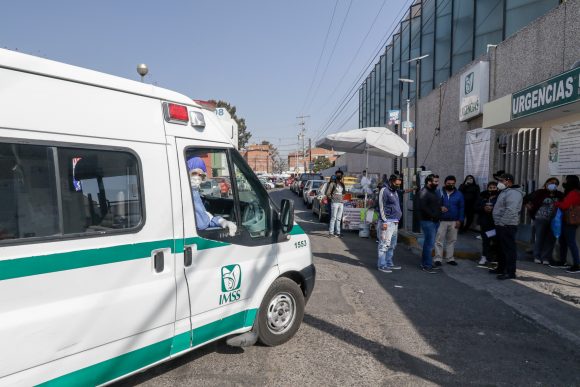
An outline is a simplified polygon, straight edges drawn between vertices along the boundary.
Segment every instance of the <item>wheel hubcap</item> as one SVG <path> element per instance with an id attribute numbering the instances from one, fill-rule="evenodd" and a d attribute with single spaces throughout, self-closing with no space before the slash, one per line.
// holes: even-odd
<path id="1" fill-rule="evenodd" d="M 296 305 L 295 300 L 291 294 L 287 293 L 279 293 L 270 301 L 267 316 L 267 326 L 270 331 L 275 334 L 283 334 L 292 326 L 295 318 L 296 310 Z"/>

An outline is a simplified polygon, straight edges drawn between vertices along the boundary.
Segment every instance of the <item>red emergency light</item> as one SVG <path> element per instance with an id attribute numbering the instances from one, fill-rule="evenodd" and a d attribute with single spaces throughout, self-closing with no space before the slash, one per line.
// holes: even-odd
<path id="1" fill-rule="evenodd" d="M 189 116 L 187 106 L 170 103 L 165 103 L 165 117 L 167 122 L 182 124 L 186 125 L 189 121 Z"/>

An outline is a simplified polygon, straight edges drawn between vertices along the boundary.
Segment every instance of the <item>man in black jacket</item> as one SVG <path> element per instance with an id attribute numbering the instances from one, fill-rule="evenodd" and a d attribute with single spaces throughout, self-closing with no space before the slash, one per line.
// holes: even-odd
<path id="1" fill-rule="evenodd" d="M 421 221 L 421 226 L 424 236 L 421 269 L 429 273 L 438 273 L 433 267 L 432 254 L 432 250 L 435 244 L 435 239 L 439 224 L 441 213 L 441 197 L 436 193 L 439 182 L 439 175 L 431 174 L 425 178 L 425 184 L 419 194 L 419 206 Z"/>

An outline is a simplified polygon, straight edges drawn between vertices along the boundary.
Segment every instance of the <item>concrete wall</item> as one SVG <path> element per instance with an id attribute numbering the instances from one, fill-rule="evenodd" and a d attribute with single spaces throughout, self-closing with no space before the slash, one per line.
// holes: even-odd
<path id="1" fill-rule="evenodd" d="M 569 69 L 573 63 L 580 59 L 580 0 L 570 0 L 530 24 L 490 51 L 490 101 L 537 83 Z M 469 65 L 419 101 L 417 126 L 419 135 L 418 148 L 418 163 L 441 175 L 455 174 L 459 179 L 464 176 L 465 135 L 466 131 L 482 127 L 482 115 L 466 122 L 459 122 L 459 81 L 462 74 Z M 496 137 L 492 136 L 490 161 L 495 159 L 497 148 Z M 498 168 L 491 161 L 490 169 L 491 173 Z M 538 123 L 538 127 L 543 127 L 542 123 Z M 485 55 L 477 60 L 485 59 Z M 542 140 L 546 134 L 542 132 Z"/>

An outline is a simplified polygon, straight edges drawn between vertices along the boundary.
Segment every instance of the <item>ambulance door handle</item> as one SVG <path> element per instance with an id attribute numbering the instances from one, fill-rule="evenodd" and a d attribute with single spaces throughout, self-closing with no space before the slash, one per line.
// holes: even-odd
<path id="1" fill-rule="evenodd" d="M 159 273 L 163 271 L 164 269 L 164 255 L 163 251 L 159 251 L 154 254 L 154 266 L 155 272 Z"/>
<path id="2" fill-rule="evenodd" d="M 187 267 L 191 266 L 192 265 L 193 255 L 192 247 L 191 246 L 187 246 L 184 250 L 184 266 Z"/>

